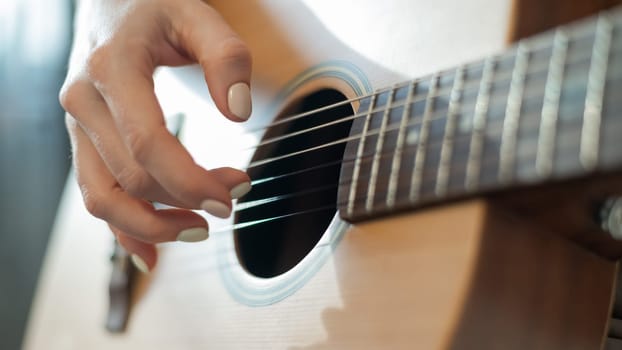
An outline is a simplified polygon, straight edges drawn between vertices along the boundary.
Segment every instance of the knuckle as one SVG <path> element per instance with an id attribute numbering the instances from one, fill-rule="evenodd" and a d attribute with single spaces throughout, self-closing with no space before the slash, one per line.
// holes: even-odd
<path id="1" fill-rule="evenodd" d="M 150 153 L 152 136 L 151 137 L 149 132 L 144 127 L 136 126 L 131 126 L 126 129 L 125 133 L 125 137 L 128 149 L 131 155 L 138 163 L 143 164 L 146 162 Z"/>
<path id="2" fill-rule="evenodd" d="M 69 132 L 69 135 L 72 136 L 76 131 L 78 127 L 78 123 L 76 119 L 69 113 L 65 113 L 65 120 L 64 118 L 66 128 Z"/>
<path id="3" fill-rule="evenodd" d="M 140 168 L 136 167 L 128 167 L 123 170 L 118 176 L 117 180 L 121 186 L 126 192 L 135 197 L 142 197 L 148 192 L 151 185 L 151 178 L 145 171 Z"/>
<path id="4" fill-rule="evenodd" d="M 237 65 L 250 65 L 251 61 L 251 56 L 250 51 L 246 44 L 239 38 L 235 36 L 233 36 L 221 42 L 219 46 L 216 51 L 216 63 L 234 63 Z"/>
<path id="5" fill-rule="evenodd" d="M 172 193 L 174 192 L 177 198 L 184 202 L 189 203 L 194 203 L 198 201 L 197 194 L 201 193 L 201 191 L 197 189 L 185 182 L 181 181 L 174 184 L 174 187 L 171 192 Z"/>
<path id="6" fill-rule="evenodd" d="M 114 58 L 109 47 L 107 46 L 101 46 L 94 49 L 87 58 L 86 67 L 87 72 L 90 78 L 95 81 L 100 82 L 105 80 L 108 72 L 110 63 L 113 62 Z"/>
<path id="7" fill-rule="evenodd" d="M 145 242 L 152 243 L 157 243 L 162 242 L 166 240 L 166 235 L 168 231 L 163 227 L 164 225 L 155 216 L 151 216 L 143 222 L 141 228 L 136 232 L 134 232 L 134 236 L 138 239 Z"/>
<path id="8" fill-rule="evenodd" d="M 73 115 L 77 114 L 77 108 L 81 101 L 83 101 L 88 93 L 88 88 L 87 83 L 78 80 L 76 81 L 66 81 L 61 88 L 59 92 L 59 101 L 62 107 L 69 113 Z"/>
<path id="9" fill-rule="evenodd" d="M 195 206 L 195 204 L 198 208 L 198 205 L 196 204 L 199 200 L 196 199 L 197 193 L 197 191 L 192 191 L 184 186 L 178 186 L 178 188 L 175 192 L 176 196 L 176 198 L 180 200 L 184 203 L 189 203 L 186 205 Z"/>
<path id="10" fill-rule="evenodd" d="M 83 200 L 86 210 L 93 216 L 101 219 L 105 219 L 107 215 L 107 210 L 106 208 L 104 196 L 98 194 L 92 191 L 86 189 L 82 186 L 82 192 Z"/>

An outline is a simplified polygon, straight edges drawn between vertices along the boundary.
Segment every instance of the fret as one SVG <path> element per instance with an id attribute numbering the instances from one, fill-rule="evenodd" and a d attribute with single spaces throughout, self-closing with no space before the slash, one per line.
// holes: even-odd
<path id="1" fill-rule="evenodd" d="M 414 203 L 418 200 L 421 192 L 422 181 L 427 143 L 429 135 L 429 121 L 432 115 L 434 107 L 434 99 L 436 98 L 438 87 L 438 75 L 434 74 L 430 80 L 430 84 L 426 101 L 424 112 L 422 118 L 420 130 L 417 140 L 417 147 L 415 155 L 415 162 L 411 180 L 409 196 L 409 200 Z"/>
<path id="2" fill-rule="evenodd" d="M 454 141 L 453 141 L 456 131 L 458 117 L 460 110 L 460 104 L 462 96 L 462 92 L 464 85 L 464 74 L 465 76 L 464 65 L 456 69 L 454 81 L 450 94 L 450 98 L 447 115 L 447 121 L 445 128 L 441 149 L 440 161 L 437 176 L 435 192 L 437 196 L 442 196 L 447 192 L 453 148 Z"/>
<path id="3" fill-rule="evenodd" d="M 389 93 L 378 134 L 378 139 L 376 143 L 375 151 L 373 157 L 371 172 L 367 194 L 365 209 L 367 212 L 371 212 L 373 208 L 379 169 L 381 154 L 382 156 L 382 150 L 384 143 L 384 139 L 386 135 L 387 126 L 390 112 L 393 106 L 392 105 L 397 87 L 393 87 Z"/>
<path id="4" fill-rule="evenodd" d="M 602 14 L 597 21 L 595 38 L 593 47 L 592 56 L 588 73 L 588 81 L 584 112 L 580 146 L 580 159 L 583 167 L 587 170 L 592 170 L 598 165 L 598 157 L 602 106 L 608 60 L 612 36 L 612 26 L 608 19 Z"/>
<path id="5" fill-rule="evenodd" d="M 475 108 L 473 120 L 473 126 L 466 171 L 465 188 L 468 190 L 476 190 L 479 184 L 479 178 L 481 165 L 484 139 L 485 135 L 486 117 L 488 110 L 491 86 L 493 80 L 495 65 L 494 57 L 486 60 L 484 66 Z"/>
<path id="6" fill-rule="evenodd" d="M 376 104 L 376 100 L 377 94 L 373 94 L 370 99 L 369 105 L 364 124 L 363 129 L 360 135 L 359 142 L 355 158 L 353 172 L 349 192 L 347 210 L 348 214 L 353 215 L 356 198 L 356 190 L 360 173 L 360 168 L 364 150 L 365 140 L 369 127 L 374 108 Z"/>
<path id="7" fill-rule="evenodd" d="M 605 171 L 621 166 L 622 160 L 616 142 L 622 122 L 618 123 L 619 105 L 622 100 L 617 98 L 622 70 L 620 47 L 622 42 L 617 36 L 622 20 L 622 12 L 616 17 L 605 17 L 576 26 L 565 26 L 553 32 L 522 41 L 506 53 L 387 89 L 364 101 L 354 121 L 346 149 L 347 160 L 342 167 L 338 198 L 340 215 L 347 220 L 360 220 L 391 212 L 396 208 L 413 208 L 483 191 L 501 190 L 514 184 L 533 185 L 550 181 L 583 176 L 597 169 Z"/>
<path id="8" fill-rule="evenodd" d="M 409 84 L 408 93 L 406 98 L 398 132 L 396 147 L 391 164 L 390 176 L 387 193 L 386 204 L 388 208 L 393 208 L 396 202 L 398 183 L 401 164 L 406 136 L 407 127 L 410 113 L 410 109 L 415 91 L 416 85 L 416 79 Z"/>
<path id="9" fill-rule="evenodd" d="M 529 58 L 529 50 L 526 43 L 522 40 L 517 48 L 514 67 L 512 75 L 506 108 L 501 139 L 499 162 L 499 181 L 502 183 L 509 183 L 513 178 L 515 155 L 515 151 L 517 142 L 519 121 L 521 112 L 522 100 L 524 93 L 525 80 Z"/>
<path id="10" fill-rule="evenodd" d="M 540 128 L 536 158 L 536 170 L 541 177 L 547 177 L 552 173 L 554 161 L 555 142 L 559 109 L 559 105 L 564 74 L 564 69 L 568 48 L 568 37 L 561 29 L 557 29 L 554 37 L 548 75 L 546 80 Z"/>

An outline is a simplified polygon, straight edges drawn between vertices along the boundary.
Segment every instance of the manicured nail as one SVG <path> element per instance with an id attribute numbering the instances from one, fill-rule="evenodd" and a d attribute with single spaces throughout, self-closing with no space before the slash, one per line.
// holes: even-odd
<path id="1" fill-rule="evenodd" d="M 215 200 L 209 199 L 201 202 L 201 208 L 208 213 L 218 217 L 225 218 L 229 217 L 231 213 L 230 208 L 223 203 L 222 203 Z"/>
<path id="2" fill-rule="evenodd" d="M 228 91 L 228 105 L 230 112 L 239 118 L 245 120 L 249 118 L 251 114 L 252 108 L 250 89 L 248 84 L 241 82 L 233 84 Z"/>
<path id="3" fill-rule="evenodd" d="M 232 199 L 237 199 L 243 196 L 248 193 L 251 189 L 251 185 L 248 181 L 243 183 L 239 184 L 233 188 L 230 192 Z"/>
<path id="4" fill-rule="evenodd" d="M 177 237 L 177 241 L 186 242 L 199 242 L 205 240 L 210 236 L 207 229 L 203 227 L 196 227 L 198 228 L 193 228 L 182 230 Z"/>
<path id="5" fill-rule="evenodd" d="M 146 274 L 149 273 L 149 268 L 148 266 L 142 258 L 135 254 L 131 254 L 131 259 L 135 267 L 142 272 Z"/>

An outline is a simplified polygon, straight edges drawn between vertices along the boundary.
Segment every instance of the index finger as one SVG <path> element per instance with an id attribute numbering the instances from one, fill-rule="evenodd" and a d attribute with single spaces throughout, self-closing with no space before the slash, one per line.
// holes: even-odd
<path id="1" fill-rule="evenodd" d="M 188 152 L 174 136 L 170 134 L 166 127 L 164 117 L 154 92 L 152 76 L 144 74 L 142 70 L 132 65 L 130 59 L 124 64 L 120 64 L 115 67 L 116 71 L 110 72 L 107 79 L 98 88 L 107 102 L 116 125 L 128 150 L 132 156 L 170 194 L 191 208 L 201 208 L 214 215 L 221 217 L 229 217 L 231 209 L 231 200 L 228 188 L 208 171 L 197 165 Z"/>
<path id="2" fill-rule="evenodd" d="M 188 2 L 182 17 L 177 15 L 172 22 L 173 29 L 176 34 L 175 39 L 203 69 L 210 94 L 220 112 L 232 121 L 245 121 L 250 117 L 252 110 L 250 87 L 252 60 L 250 50 L 244 42 L 220 15 L 220 14 L 208 5 L 202 2 Z"/>

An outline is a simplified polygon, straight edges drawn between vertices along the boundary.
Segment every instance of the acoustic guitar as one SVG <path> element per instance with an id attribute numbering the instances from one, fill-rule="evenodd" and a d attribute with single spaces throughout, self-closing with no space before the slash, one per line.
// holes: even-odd
<path id="1" fill-rule="evenodd" d="M 609 8 L 614 2 L 474 0 L 470 1 L 346 1 L 210 0 L 247 42 L 254 54 L 253 115 L 246 124 L 234 124 L 221 117 L 211 103 L 199 68 L 160 69 L 156 74 L 156 90 L 166 115 L 184 114 L 179 138 L 204 167 L 233 166 L 247 170 L 253 180 L 253 190 L 234 205 L 234 215 L 228 221 L 209 217 L 211 238 L 203 243 L 163 243 L 157 268 L 138 279 L 126 332 L 114 335 L 105 330 L 112 240 L 105 224 L 87 215 L 73 177 L 69 177 L 33 308 L 25 349 L 600 349 L 606 345 L 614 299 L 618 259 L 622 254 L 622 245 L 613 238 L 621 235 L 622 151 L 622 10 Z"/>

